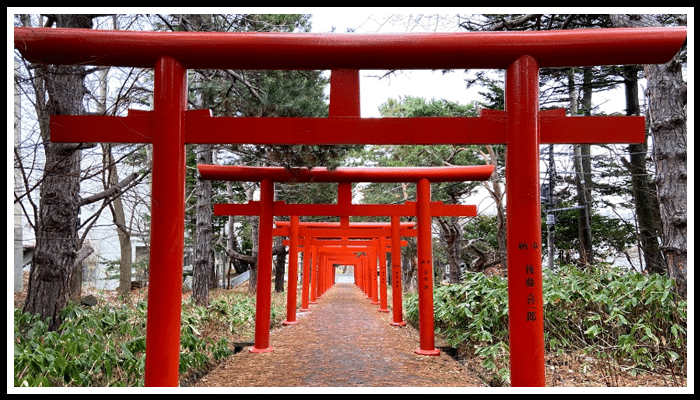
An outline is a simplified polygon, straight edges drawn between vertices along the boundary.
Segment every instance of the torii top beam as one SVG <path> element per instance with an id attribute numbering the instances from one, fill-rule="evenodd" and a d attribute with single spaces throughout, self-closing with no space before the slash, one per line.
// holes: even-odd
<path id="1" fill-rule="evenodd" d="M 526 54 L 536 59 L 540 67 L 554 67 L 665 63 L 676 53 L 686 37 L 686 27 L 670 28 L 622 28 L 561 30 L 514 32 L 477 32 L 402 34 L 353 34 L 178 32 L 111 31 L 105 30 L 35 28 L 14 28 L 15 45 L 29 61 L 52 64 L 83 64 L 153 68 L 157 60 L 165 55 L 175 58 L 187 69 L 299 69 L 433 69 L 506 68 L 519 57 Z"/>
<path id="2" fill-rule="evenodd" d="M 346 228 L 300 228 L 298 237 L 323 238 L 346 238 L 351 239 L 374 238 L 383 237 L 387 238 L 391 237 L 391 227 L 386 228 L 374 228 L 368 229 Z M 291 227 L 279 227 L 273 229 L 273 236 L 289 237 L 291 233 Z M 399 237 L 417 237 L 417 230 L 408 228 L 400 228 L 399 233 Z"/>
<path id="3" fill-rule="evenodd" d="M 370 168 L 356 167 L 338 168 L 331 170 L 322 167 L 310 169 L 300 168 L 290 171 L 282 167 L 248 167 L 208 165 L 200 164 L 198 168 L 201 177 L 206 180 L 252 181 L 259 182 L 266 180 L 272 182 L 339 182 L 338 204 L 284 204 L 284 202 L 273 202 L 274 215 L 329 215 L 345 217 L 352 216 L 371 216 L 416 215 L 416 204 L 408 202 L 403 205 L 393 205 L 351 204 L 350 193 L 350 182 L 417 182 L 423 180 L 433 182 L 482 181 L 489 179 L 494 169 L 493 165 L 460 166 L 446 167 L 374 167 Z M 429 204 L 430 215 L 476 216 L 476 207 L 472 205 L 443 204 L 439 202 Z M 250 202 L 246 204 L 214 204 L 214 215 L 260 215 L 259 202 Z"/>
<path id="4" fill-rule="evenodd" d="M 341 167 L 331 170 L 321 167 L 311 169 L 305 168 L 297 168 L 290 170 L 283 167 L 265 167 L 225 166 L 198 164 L 198 170 L 203 179 L 210 180 L 247 181 L 258 182 L 265 178 L 275 182 L 415 182 L 425 178 L 431 182 L 483 181 L 489 179 L 494 169 L 494 165 L 455 166 L 443 167 L 373 167 L 369 168 L 353 167 Z"/>
<path id="5" fill-rule="evenodd" d="M 380 222 L 350 222 L 348 227 L 353 228 L 371 229 L 378 228 L 390 228 L 392 223 Z M 343 226 L 338 222 L 330 222 L 313 221 L 309 222 L 299 222 L 298 225 L 301 229 L 303 227 L 312 228 L 339 228 Z M 416 226 L 416 222 L 400 222 L 398 227 L 405 228 L 413 228 Z M 275 225 L 278 227 L 287 227 L 291 226 L 291 221 L 275 221 Z"/>
<path id="6" fill-rule="evenodd" d="M 298 231 L 298 237 L 322 238 L 359 238 L 392 237 L 392 231 L 391 223 L 371 222 L 348 222 L 347 227 L 339 222 L 299 222 Z M 398 227 L 400 237 L 417 237 L 416 222 L 401 222 Z M 276 228 L 273 229 L 273 236 L 290 236 L 291 232 L 291 221 L 275 221 Z"/>

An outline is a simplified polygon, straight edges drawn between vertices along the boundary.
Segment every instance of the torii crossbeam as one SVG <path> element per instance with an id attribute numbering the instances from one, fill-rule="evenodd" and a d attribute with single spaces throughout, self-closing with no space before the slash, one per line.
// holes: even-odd
<path id="1" fill-rule="evenodd" d="M 686 27 L 669 28 L 628 28 L 522 32 L 479 32 L 375 35 L 286 33 L 150 32 L 36 28 L 14 28 L 14 46 L 28 61 L 47 64 L 81 64 L 154 68 L 154 112 L 131 112 L 128 117 L 51 116 L 51 141 L 69 142 L 153 143 L 151 252 L 146 349 L 145 384 L 149 386 L 178 386 L 181 280 L 184 233 L 184 143 L 357 144 L 432 144 L 505 143 L 508 147 L 506 159 L 506 192 L 519 200 L 507 202 L 508 275 L 511 377 L 512 386 L 544 386 L 544 347 L 542 314 L 539 167 L 539 143 L 633 143 L 644 141 L 643 117 L 561 117 L 540 113 L 538 105 L 538 69 L 552 67 L 664 63 L 673 57 L 686 39 Z M 471 68 L 506 69 L 506 111 L 498 117 L 459 118 L 360 119 L 358 69 L 467 69 Z M 187 68 L 236 69 L 332 69 L 329 118 L 212 118 L 210 112 L 186 111 L 186 72 Z"/>

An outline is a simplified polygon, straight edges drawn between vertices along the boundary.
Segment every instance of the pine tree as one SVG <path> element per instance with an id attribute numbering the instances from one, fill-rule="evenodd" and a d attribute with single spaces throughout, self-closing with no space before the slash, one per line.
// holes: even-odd
<path id="1" fill-rule="evenodd" d="M 671 61 L 662 65 L 644 65 L 643 69 L 648 82 L 647 94 L 649 101 L 649 127 L 654 143 L 653 157 L 656 169 L 656 181 L 662 226 L 662 250 L 666 260 L 669 276 L 676 280 L 676 293 L 684 299 L 687 295 L 687 126 L 686 122 L 687 92 L 687 84 L 683 79 L 682 68 L 687 50 L 684 46 Z M 629 14 L 610 15 L 616 26 L 661 26 L 659 18 L 667 24 L 685 23 L 684 16 L 660 16 Z"/>

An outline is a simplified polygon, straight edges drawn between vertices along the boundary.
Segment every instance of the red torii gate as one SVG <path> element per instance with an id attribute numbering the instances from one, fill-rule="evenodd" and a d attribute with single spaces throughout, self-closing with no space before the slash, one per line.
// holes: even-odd
<path id="1" fill-rule="evenodd" d="M 416 352 L 425 355 L 438 355 L 439 351 L 434 344 L 433 287 L 431 216 L 476 216 L 476 205 L 449 205 L 430 201 L 430 182 L 481 181 L 488 180 L 494 169 L 493 165 L 438 167 L 389 167 L 353 168 L 341 167 L 331 170 L 324 168 L 297 168 L 292 170 L 282 167 L 254 167 L 205 165 L 200 164 L 197 168 L 202 179 L 209 180 L 249 181 L 260 182 L 260 201 L 250 201 L 246 204 L 214 204 L 215 215 L 259 215 L 258 266 L 258 283 L 256 297 L 256 322 L 255 345 L 251 348 L 251 352 L 268 352 L 273 350 L 269 345 L 270 303 L 271 289 L 266 283 L 271 280 L 271 271 L 268 267 L 272 262 L 272 223 L 275 215 L 341 216 L 341 228 L 348 228 L 349 216 L 416 216 L 417 222 L 419 317 L 420 345 Z M 417 182 L 416 202 L 407 202 L 403 205 L 363 204 L 352 204 L 351 182 Z M 338 182 L 337 204 L 288 204 L 273 201 L 274 182 Z"/>
<path id="2" fill-rule="evenodd" d="M 326 239 L 312 239 L 309 247 L 319 252 L 334 252 L 339 254 L 365 252 L 371 249 L 376 252 L 378 257 L 382 259 L 380 265 L 385 262 L 385 256 L 381 255 L 382 248 L 385 252 L 392 250 L 391 247 L 386 245 L 384 237 L 361 240 L 352 240 L 348 242 Z M 380 271 L 378 288 L 376 280 L 372 280 L 372 284 L 369 288 L 361 282 L 361 276 L 355 276 L 356 284 L 367 293 L 372 295 L 373 299 L 373 304 L 380 304 L 379 312 L 389 312 L 387 305 L 386 269 Z M 400 315 L 402 310 L 400 308 L 395 310 L 394 315 Z M 401 241 L 404 246 L 407 242 Z M 376 297 L 381 297 L 381 301 Z M 282 243 L 290 242 L 289 240 Z"/>
<path id="3" fill-rule="evenodd" d="M 519 199 L 507 204 L 508 273 L 511 377 L 512 386 L 544 386 L 544 355 L 541 280 L 541 255 L 538 145 L 542 143 L 627 143 L 644 141 L 644 117 L 586 117 L 567 118 L 538 111 L 538 68 L 549 67 L 664 63 L 673 57 L 686 38 L 686 27 L 671 28 L 628 28 L 522 32 L 481 32 L 379 35 L 280 33 L 145 32 L 38 28 L 14 28 L 14 45 L 29 61 L 48 64 L 80 64 L 154 68 L 154 112 L 130 112 L 128 117 L 84 116 L 51 116 L 51 139 L 58 142 L 153 143 L 151 261 L 145 381 L 147 386 L 177 386 L 178 380 L 180 309 L 183 238 L 185 143 L 352 144 L 439 144 L 444 143 L 507 144 L 506 191 Z M 186 111 L 186 72 L 187 68 L 218 69 L 444 69 L 495 68 L 506 69 L 506 112 L 497 114 L 487 113 L 478 118 L 359 119 L 359 84 L 355 73 L 346 73 L 350 83 L 332 73 L 330 118 L 211 118 L 209 111 Z M 239 135 L 250 130 L 264 131 L 266 135 Z M 222 138 L 222 132 L 234 132 Z"/>
<path id="4" fill-rule="evenodd" d="M 362 241 L 365 245 L 331 245 L 323 243 L 326 240 L 317 240 L 316 245 L 319 256 L 318 262 L 319 276 L 319 290 L 318 299 L 333 285 L 335 276 L 335 270 L 330 268 L 333 263 L 337 264 L 341 261 L 352 261 L 359 264 L 354 272 L 357 287 L 364 292 L 370 300 L 372 305 L 380 305 L 379 296 L 377 285 L 377 260 L 379 257 L 378 239 L 375 239 L 367 241 Z M 378 311 L 383 312 L 389 312 L 389 310 L 380 308 Z M 361 252 L 365 254 L 362 256 L 358 255 Z M 357 259 L 352 259 L 354 255 Z"/>
<path id="5" fill-rule="evenodd" d="M 297 261 L 292 262 L 293 248 L 304 247 L 304 263 L 313 262 L 309 257 L 311 249 L 316 244 L 311 241 L 317 238 L 383 238 L 388 237 L 392 239 L 387 246 L 392 254 L 392 262 L 393 320 L 390 324 L 401 327 L 407 323 L 403 321 L 402 308 L 400 255 L 400 247 L 406 242 L 399 239 L 403 237 L 416 237 L 415 222 L 399 222 L 399 216 L 392 216 L 392 223 L 370 222 L 348 222 L 349 228 L 341 227 L 341 222 L 298 222 L 298 217 L 292 216 L 290 221 L 274 221 L 277 228 L 273 230 L 273 236 L 287 236 L 291 238 L 286 241 L 290 248 L 289 275 L 296 266 Z M 309 279 L 308 275 L 311 265 L 304 265 L 302 280 L 302 298 L 301 311 L 308 311 L 309 297 Z M 386 280 L 386 265 L 380 272 L 380 286 L 379 291 L 382 296 L 379 312 L 388 312 Z M 295 312 L 296 292 L 288 292 L 288 314 L 287 321 L 292 322 L 295 317 Z M 299 232 L 296 244 L 292 239 L 295 230 Z M 358 242 L 352 241 L 341 242 L 351 246 L 356 246 Z M 392 236 L 395 232 L 399 235 L 398 240 L 394 241 Z M 359 286 L 357 272 L 355 268 L 355 283 Z M 304 244 L 299 246 L 297 241 L 304 237 Z M 294 287 L 290 277 L 289 284 L 290 289 Z M 394 232 L 393 224 L 398 224 L 398 228 Z M 323 243 L 327 245 L 330 241 L 326 239 Z M 392 247 L 397 244 L 396 250 Z"/>

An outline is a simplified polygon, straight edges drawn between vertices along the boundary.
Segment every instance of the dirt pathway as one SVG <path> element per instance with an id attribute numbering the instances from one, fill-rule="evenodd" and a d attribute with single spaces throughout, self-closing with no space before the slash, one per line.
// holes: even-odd
<path id="1" fill-rule="evenodd" d="M 422 356 L 414 353 L 419 343 L 418 331 L 411 327 L 395 327 L 390 325 L 391 314 L 379 312 L 355 285 L 340 282 L 327 291 L 317 305 L 312 305 L 310 312 L 297 314 L 298 324 L 273 330 L 270 335 L 270 344 L 274 351 L 260 354 L 250 353 L 248 348 L 233 356 L 196 382 L 194 386 L 207 387 L 437 387 L 469 387 L 486 385 L 477 378 L 471 375 L 457 362 L 445 354 L 438 356 Z"/>

